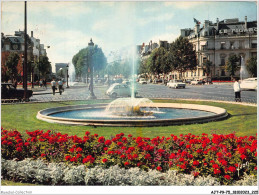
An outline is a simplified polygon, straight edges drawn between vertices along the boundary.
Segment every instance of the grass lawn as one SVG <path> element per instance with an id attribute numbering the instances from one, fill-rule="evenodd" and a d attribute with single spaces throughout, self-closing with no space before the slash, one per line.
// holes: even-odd
<path id="1" fill-rule="evenodd" d="M 235 132 L 237 136 L 256 135 L 257 131 L 257 107 L 239 105 L 235 104 L 219 103 L 214 102 L 198 101 L 170 100 L 153 100 L 154 102 L 167 103 L 187 103 L 216 106 L 221 107 L 226 109 L 230 115 L 228 119 L 220 121 L 206 123 L 176 126 L 170 126 L 166 127 L 162 126 L 156 127 L 103 127 L 81 126 L 71 126 L 48 123 L 37 119 L 36 116 L 38 111 L 46 108 L 80 104 L 88 104 L 94 102 L 88 101 L 77 101 L 61 102 L 39 103 L 18 104 L 10 105 L 1 105 L 1 126 L 6 129 L 16 129 L 22 133 L 26 130 L 32 131 L 37 129 L 42 130 L 53 130 L 72 135 L 84 136 L 85 131 L 89 131 L 92 133 L 96 133 L 107 138 L 118 133 L 132 134 L 134 136 L 154 137 L 159 136 L 170 136 L 171 134 L 178 135 L 191 133 L 197 135 L 204 133 L 210 134 L 214 133 L 219 134 L 227 134 Z M 111 100 L 98 100 L 94 103 L 100 103 L 108 102 Z"/>

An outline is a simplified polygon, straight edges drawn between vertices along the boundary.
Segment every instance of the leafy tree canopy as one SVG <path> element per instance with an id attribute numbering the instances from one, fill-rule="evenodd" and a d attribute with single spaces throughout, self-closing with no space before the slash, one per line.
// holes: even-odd
<path id="1" fill-rule="evenodd" d="M 247 60 L 246 66 L 247 70 L 250 74 L 252 77 L 257 77 L 257 57 L 255 56 L 256 57 L 251 57 L 251 58 Z"/>

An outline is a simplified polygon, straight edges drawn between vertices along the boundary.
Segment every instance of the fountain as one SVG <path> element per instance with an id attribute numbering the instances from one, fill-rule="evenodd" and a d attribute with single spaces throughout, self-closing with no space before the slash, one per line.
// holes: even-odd
<path id="1" fill-rule="evenodd" d="M 245 79 L 249 77 L 249 74 L 247 70 L 245 65 L 243 56 L 241 56 L 241 61 L 240 76 L 240 77 L 241 82 L 244 78 Z"/>
<path id="2" fill-rule="evenodd" d="M 134 77 L 135 73 L 135 52 L 133 52 L 132 71 L 131 98 L 119 98 L 113 101 L 109 104 L 101 104 L 81 105 L 52 108 L 45 109 L 38 112 L 37 118 L 52 123 L 57 123 L 71 125 L 82 125 L 105 126 L 160 126 L 177 125 L 208 122 L 226 118 L 228 115 L 226 110 L 218 107 L 201 105 L 172 103 L 154 103 L 150 100 L 146 98 L 136 98 L 134 93 L 136 85 Z"/>

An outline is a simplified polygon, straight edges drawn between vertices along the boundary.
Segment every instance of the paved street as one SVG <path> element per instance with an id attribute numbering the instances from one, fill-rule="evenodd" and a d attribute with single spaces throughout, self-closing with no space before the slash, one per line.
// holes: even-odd
<path id="1" fill-rule="evenodd" d="M 185 89 L 173 89 L 161 84 L 148 84 L 142 85 L 137 83 L 138 97 L 155 98 L 169 98 L 196 99 L 213 100 L 230 101 L 234 101 L 234 94 L 232 84 L 223 84 L 201 85 L 196 86 L 192 85 L 187 85 Z M 89 92 L 88 87 L 84 84 L 78 84 L 69 88 L 65 88 L 65 90 L 63 94 L 56 93 L 56 95 L 52 95 L 52 92 L 50 88 L 46 90 L 39 90 L 38 92 L 34 92 L 34 96 L 30 100 L 34 102 L 41 101 L 55 101 L 78 100 L 85 100 L 89 97 Z M 253 103 L 257 103 L 257 91 L 242 91 L 241 95 L 242 99 L 242 102 Z M 95 85 L 94 92 L 98 99 L 105 99 L 110 98 L 104 93 L 108 89 L 108 85 Z"/>

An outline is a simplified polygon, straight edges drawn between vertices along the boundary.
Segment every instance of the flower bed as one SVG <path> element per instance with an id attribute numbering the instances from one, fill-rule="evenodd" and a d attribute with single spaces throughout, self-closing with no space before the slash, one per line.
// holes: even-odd
<path id="1" fill-rule="evenodd" d="M 203 134 L 200 136 L 190 134 L 177 136 L 173 135 L 167 138 L 163 137 L 150 138 L 140 137 L 126 136 L 122 133 L 116 135 L 110 139 L 106 139 L 95 134 L 91 136 L 90 132 L 86 132 L 83 138 L 76 136 L 70 136 L 63 134 L 49 131 L 45 132 L 38 130 L 31 132 L 26 131 L 28 137 L 22 137 L 18 131 L 9 131 L 2 128 L 1 132 L 2 136 L 1 149 L 2 158 L 8 160 L 16 158 L 21 161 L 26 158 L 41 159 L 50 162 L 63 162 L 73 165 L 80 165 L 84 164 L 88 169 L 96 166 L 104 168 L 108 168 L 116 165 L 126 169 L 137 167 L 142 170 L 148 171 L 154 169 L 161 172 L 165 172 L 169 170 L 176 170 L 178 173 L 191 174 L 195 177 L 212 175 L 222 184 L 227 185 L 243 178 L 244 174 L 257 176 L 257 137 L 252 136 L 238 137 L 233 134 L 225 135 L 218 135 L 214 134 L 210 136 Z"/>

